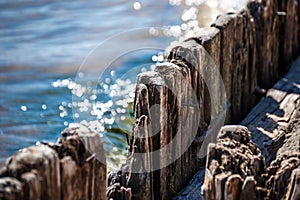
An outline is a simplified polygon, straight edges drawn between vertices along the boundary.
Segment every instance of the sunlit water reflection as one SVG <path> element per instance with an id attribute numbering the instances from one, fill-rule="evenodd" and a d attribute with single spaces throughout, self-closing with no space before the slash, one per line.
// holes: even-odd
<path id="1" fill-rule="evenodd" d="M 244 2 L 236 2 L 227 0 L 217 1 L 190 0 L 148 1 L 105 0 L 88 2 L 78 0 L 74 1 L 50 1 L 13 0 L 13 1 L 0 1 L 0 142 L 0 159 L 3 160 L 20 148 L 35 144 L 36 141 L 55 142 L 61 131 L 78 119 L 85 119 L 84 123 L 95 129 L 102 136 L 110 167 L 115 167 L 125 158 L 127 145 L 126 137 L 131 131 L 133 103 L 136 75 L 142 71 L 151 70 L 151 65 L 165 60 L 161 51 L 146 51 L 127 55 L 115 61 L 107 70 L 101 80 L 96 76 L 88 76 L 86 81 L 97 85 L 96 89 L 76 82 L 76 76 L 85 76 L 85 74 L 77 74 L 78 67 L 83 60 L 100 42 L 113 35 L 134 28 L 149 27 L 149 33 L 156 37 L 159 33 L 155 27 L 170 26 L 164 34 L 169 37 L 191 36 L 203 26 L 207 26 L 222 12 L 240 9 Z M 145 40 L 154 38 L 129 38 L 121 45 L 129 45 L 133 42 L 141 43 Z M 167 46 L 171 41 L 160 37 L 156 41 Z M 108 50 L 112 52 L 121 44 L 115 44 Z M 80 97 L 78 101 L 72 101 L 72 95 Z M 126 73 L 137 66 L 141 66 L 125 76 Z M 91 74 L 94 68 L 99 66 L 92 66 Z M 148 66 L 142 66 L 147 62 Z"/>

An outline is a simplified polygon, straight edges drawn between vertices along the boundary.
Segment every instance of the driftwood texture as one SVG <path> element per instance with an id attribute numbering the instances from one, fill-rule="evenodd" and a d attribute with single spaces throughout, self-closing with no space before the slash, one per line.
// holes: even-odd
<path id="1" fill-rule="evenodd" d="M 7 160 L 4 167 L 0 170 L 0 199 L 5 199 L 9 200 L 18 199 L 41 199 L 45 200 L 70 199 L 98 199 L 102 200 L 107 198 L 105 197 L 106 187 L 106 165 L 97 160 L 104 154 L 98 133 L 93 132 L 86 127 L 78 124 L 76 127 L 66 129 L 62 132 L 62 136 L 56 144 L 38 144 L 34 146 L 22 149 Z M 97 148 L 98 156 L 90 154 L 86 147 Z M 105 160 L 103 156 L 100 160 Z"/>
<path id="2" fill-rule="evenodd" d="M 286 66 L 299 54 L 299 5 L 299 0 L 274 1 L 270 0 L 260 1 L 254 0 L 249 2 L 245 9 L 237 13 L 229 13 L 220 15 L 210 27 L 201 29 L 194 37 L 172 43 L 169 48 L 168 63 L 157 66 L 154 72 L 140 74 L 137 83 L 135 102 L 135 122 L 131 144 L 131 155 L 124 169 L 136 168 L 143 169 L 160 166 L 160 170 L 138 174 L 119 172 L 126 181 L 120 185 L 127 189 L 132 188 L 132 199 L 169 199 L 180 191 L 197 170 L 203 165 L 199 151 L 203 145 L 207 145 L 207 141 L 215 142 L 214 134 L 206 130 L 209 124 L 214 124 L 218 127 L 217 119 L 226 107 L 222 103 L 225 98 L 229 105 L 226 115 L 226 123 L 240 123 L 260 98 L 266 95 L 265 91 L 271 87 L 286 70 Z M 246 194 L 255 188 L 258 197 L 266 195 L 263 185 L 266 181 L 257 181 L 258 175 L 266 171 L 263 163 L 263 158 L 258 155 L 261 144 L 257 144 L 258 148 L 250 147 L 253 143 L 249 139 L 249 132 L 247 132 L 248 143 L 244 144 L 243 151 L 248 148 L 249 155 L 238 154 L 246 163 L 246 167 L 255 156 L 260 168 L 265 171 L 261 171 L 255 168 L 250 177 L 244 174 L 220 174 L 217 182 L 225 187 L 218 186 L 219 197 L 223 195 L 239 197 L 241 191 Z M 214 61 L 221 75 L 225 87 L 226 95 L 221 93 L 219 87 L 212 87 L 211 92 L 219 97 L 212 102 L 207 84 L 217 85 L 216 77 L 209 65 L 205 62 L 210 59 Z M 174 148 L 169 152 L 162 152 L 157 159 L 146 155 L 143 162 L 136 162 L 139 153 L 153 152 L 169 144 L 177 134 L 181 138 L 183 143 L 175 143 Z M 167 157 L 174 157 L 191 134 L 190 129 L 196 130 L 194 141 L 181 157 L 166 168 L 163 164 Z M 199 107 L 187 106 L 187 102 L 192 96 L 178 80 L 179 75 L 185 76 L 196 95 Z M 187 198 L 182 194 L 196 200 L 201 192 L 192 194 L 194 190 L 190 188 L 182 192 L 176 198 Z M 293 176 L 296 183 L 298 175 L 296 171 Z M 193 112 L 198 112 L 195 118 L 189 114 Z M 265 149 L 261 149 L 263 155 L 265 155 Z M 231 181 L 226 185 L 227 177 Z M 271 109 L 266 105 L 263 109 Z M 242 141 L 236 141 L 236 146 Z M 238 186 L 238 191 L 232 185 Z M 173 88 L 171 93 L 168 88 Z M 150 110 L 155 105 L 156 109 Z M 260 127 L 257 123 L 254 127 Z M 263 188 L 258 190 L 256 186 Z M 213 197 L 207 195 L 208 199 Z M 146 137 L 141 139 L 141 135 Z"/>
<path id="3" fill-rule="evenodd" d="M 260 153 L 260 151 L 250 139 L 250 134 L 247 128 L 242 126 L 225 126 L 219 132 L 217 144 L 210 144 L 208 151 L 204 184 L 204 199 L 256 199 L 260 197 L 259 189 L 262 185 L 261 175 L 263 174 L 265 168 L 264 163 L 264 159 Z"/>
<path id="4" fill-rule="evenodd" d="M 209 145 L 209 151 L 207 157 L 204 186 L 204 199 L 262 199 L 266 198 L 273 199 L 300 199 L 300 194 L 299 169 L 300 163 L 300 78 L 300 57 L 293 65 L 291 69 L 287 75 L 275 84 L 273 88 L 268 91 L 266 97 L 259 102 L 242 122 L 243 126 L 226 126 L 220 131 L 217 143 Z"/>
<path id="5" fill-rule="evenodd" d="M 249 129 L 238 127 L 234 130 L 228 130 L 229 134 L 224 134 L 217 139 L 216 134 L 223 123 L 223 115 L 227 123 L 240 123 L 259 99 L 266 95 L 265 91 L 271 87 L 285 71 L 288 65 L 300 52 L 300 0 L 251 0 L 245 9 L 239 12 L 220 15 L 210 27 L 201 29 L 194 37 L 175 42 L 169 47 L 168 62 L 156 66 L 154 72 L 140 73 L 137 83 L 134 107 L 135 121 L 130 146 L 130 155 L 119 171 L 111 173 L 108 178 L 108 185 L 105 198 L 106 166 L 98 160 L 104 160 L 102 147 L 97 134 L 82 126 L 64 131 L 63 136 L 57 144 L 41 144 L 21 150 L 10 158 L 0 172 L 0 199 L 162 199 L 170 199 L 179 192 L 178 199 L 198 199 L 201 193 L 194 188 L 200 188 L 196 181 L 191 182 L 196 187 L 189 187 L 184 191 L 180 192 L 198 170 L 203 168 L 205 160 L 203 150 L 209 142 L 218 142 L 215 146 L 211 145 L 206 164 L 204 194 L 207 199 L 230 199 L 262 197 L 295 199 L 299 198 L 299 151 L 293 151 L 300 145 L 291 133 L 298 135 L 295 110 L 299 105 L 298 96 L 298 85 L 290 80 L 299 80 L 299 75 L 292 74 L 278 82 L 262 101 L 247 117 L 242 123 Z M 212 65 L 216 67 L 223 80 L 219 81 Z M 220 82 L 224 83 L 226 95 L 219 86 Z M 265 156 L 267 168 L 259 151 Z M 96 155 L 90 154 L 88 150 L 97 151 Z M 290 149 L 293 153 L 283 154 Z M 253 141 L 249 140 L 250 130 Z M 231 161 L 239 164 L 233 166 Z"/>

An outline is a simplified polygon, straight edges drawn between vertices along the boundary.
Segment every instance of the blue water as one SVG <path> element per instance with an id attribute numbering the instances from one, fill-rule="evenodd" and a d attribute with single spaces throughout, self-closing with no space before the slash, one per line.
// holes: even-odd
<path id="1" fill-rule="evenodd" d="M 162 55 L 158 50 L 151 50 L 134 52 L 120 58 L 111 65 L 100 80 L 95 76 L 86 81 L 97 82 L 96 95 L 92 92 L 88 99 L 80 99 L 81 103 L 75 105 L 71 98 L 83 89 L 82 85 L 76 83 L 76 77 L 80 66 L 91 51 L 108 38 L 129 30 L 146 27 L 153 31 L 153 27 L 172 26 L 171 31 L 174 36 L 178 36 L 178 31 L 182 33 L 209 24 L 216 15 L 220 13 L 220 9 L 199 5 L 201 1 L 196 1 L 192 4 L 181 1 L 161 1 L 101 0 L 95 1 L 71 0 L 45 0 L 41 1 L 19 0 L 1 0 L 0 5 L 0 142 L 0 161 L 2 161 L 19 149 L 36 143 L 36 141 L 55 142 L 62 130 L 74 122 L 74 118 L 81 118 L 86 110 L 91 111 L 86 118 L 86 123 L 97 122 L 98 132 L 111 139 L 104 141 L 106 149 L 114 154 L 122 154 L 126 148 L 126 138 L 124 134 L 118 134 L 110 129 L 118 126 L 114 122 L 119 119 L 119 125 L 127 132 L 131 131 L 130 117 L 136 74 L 144 70 L 149 70 L 150 66 L 141 69 L 129 74 L 124 79 L 124 74 L 136 66 L 161 61 Z M 126 37 L 122 43 L 114 44 L 103 50 L 113 52 L 121 46 L 129 46 L 135 43 L 142 44 L 147 40 L 153 40 L 166 48 L 172 39 L 164 37 L 153 38 L 137 37 Z M 74 107 L 82 109 L 82 113 L 73 113 Z M 112 105 L 111 100 L 116 101 L 121 100 L 119 104 Z M 101 65 L 101 59 L 97 65 L 92 65 L 94 69 Z M 112 90 L 117 95 L 111 95 Z"/>

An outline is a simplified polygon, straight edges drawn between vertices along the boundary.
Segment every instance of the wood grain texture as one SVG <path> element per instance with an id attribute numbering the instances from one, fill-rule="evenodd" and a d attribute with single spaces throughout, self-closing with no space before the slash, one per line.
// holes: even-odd
<path id="1" fill-rule="evenodd" d="M 7 160 L 5 166 L 1 169 L 0 176 L 0 198 L 3 199 L 76 199 L 106 199 L 105 195 L 106 187 L 106 166 L 98 160 L 96 156 L 90 153 L 85 147 L 83 141 L 89 141 L 90 147 L 100 148 L 102 155 L 97 156 L 104 156 L 101 142 L 97 133 L 91 131 L 86 127 L 79 125 L 75 127 L 66 129 L 62 133 L 63 137 L 60 138 L 57 144 L 41 144 L 23 149 L 15 154 Z"/>

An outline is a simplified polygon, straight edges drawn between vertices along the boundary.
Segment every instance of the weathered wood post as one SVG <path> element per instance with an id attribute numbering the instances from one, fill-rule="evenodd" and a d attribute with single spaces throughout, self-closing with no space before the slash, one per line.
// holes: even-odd
<path id="1" fill-rule="evenodd" d="M 299 1 L 291 0 L 286 0 L 284 1 L 277 1 L 278 3 L 278 8 L 277 12 L 279 24 L 279 50 L 280 57 L 279 58 L 279 62 L 280 66 L 287 66 L 299 53 L 299 41 L 298 37 L 300 31 L 299 30 Z M 272 4 L 274 4 L 273 1 Z"/>
<path id="2" fill-rule="evenodd" d="M 226 116 L 226 123 L 239 123 L 246 115 L 261 96 L 254 95 L 256 90 L 261 95 L 265 95 L 262 89 L 269 89 L 285 70 L 284 68 L 300 52 L 300 0 L 271 1 L 250 0 L 245 9 L 236 13 L 227 13 L 220 15 L 210 27 L 201 29 L 192 37 L 179 42 L 175 42 L 169 47 L 168 62 L 156 66 L 154 71 L 143 73 L 138 76 L 134 106 L 134 116 L 135 120 L 130 146 L 130 155 L 120 170 L 111 174 L 108 178 L 108 187 L 106 192 L 106 169 L 103 149 L 97 133 L 82 125 L 66 129 L 57 144 L 42 144 L 24 149 L 9 158 L 0 172 L 0 199 L 127 199 L 170 199 L 182 189 L 201 166 L 201 150 L 210 142 L 215 142 L 215 133 L 224 122 L 222 119 Z M 293 127 L 300 115 L 298 110 L 294 110 L 300 106 L 299 93 L 299 72 L 295 71 L 284 79 L 280 80 L 261 102 L 242 122 L 247 128 L 239 126 L 228 126 L 222 129 L 216 144 L 209 145 L 206 163 L 205 186 L 204 192 L 206 199 L 242 199 L 260 197 L 295 199 L 299 198 L 299 169 L 300 159 L 299 152 L 298 135 Z M 284 134 L 290 129 L 295 135 L 296 139 Z M 214 73 L 213 64 L 220 73 L 222 80 Z M 293 152 L 287 155 L 282 152 L 287 149 Z M 229 102 L 229 112 L 223 102 Z M 219 86 L 224 84 L 225 94 Z M 290 146 L 297 147 L 297 151 L 291 150 Z M 250 139 L 250 133 L 256 136 Z"/>
<path id="3" fill-rule="evenodd" d="M 279 78 L 279 58 L 285 56 L 280 51 L 279 25 L 278 12 L 278 3 L 267 0 L 266 2 L 250 1 L 246 9 L 236 13 L 225 14 L 218 17 L 212 28 L 204 28 L 192 38 L 188 39 L 183 42 L 175 42 L 171 45 L 168 58 L 168 61 L 184 69 L 189 69 L 191 80 L 192 88 L 196 91 L 196 95 L 201 103 L 199 108 L 200 114 L 200 124 L 197 135 L 200 139 L 204 134 L 205 124 L 209 123 L 216 117 L 211 115 L 210 110 L 218 108 L 218 103 L 212 104 L 209 94 L 205 85 L 205 80 L 198 73 L 194 73 L 192 66 L 199 66 L 200 72 L 209 72 L 209 69 L 205 69 L 205 57 L 204 53 L 198 50 L 200 45 L 203 45 L 205 49 L 210 55 L 217 65 L 220 65 L 220 70 L 224 83 L 228 102 L 231 102 L 230 114 L 227 114 L 227 123 L 236 123 L 241 121 L 250 110 L 259 97 L 254 94 L 258 88 L 268 88 Z M 168 81 L 172 83 L 176 76 L 173 72 L 174 68 L 170 67 L 168 63 L 156 68 L 156 73 L 161 72 L 149 78 L 149 74 L 140 76 L 147 76 L 155 85 L 155 79 L 160 80 L 158 86 L 143 83 L 143 89 L 137 89 L 138 92 L 144 91 L 147 97 L 139 98 L 137 105 L 153 105 L 155 103 L 166 105 L 169 103 L 166 110 L 160 110 L 160 114 L 156 115 L 162 118 L 170 120 L 169 124 L 165 125 L 160 122 L 159 126 L 163 131 L 159 132 L 160 136 L 157 136 L 157 140 L 153 139 L 148 140 L 149 144 L 145 145 L 145 140 L 141 144 L 139 139 L 132 139 L 136 142 L 144 147 L 156 146 L 158 148 L 170 142 L 177 130 L 176 126 L 172 128 L 168 128 L 174 121 L 178 124 L 181 120 L 174 106 L 179 101 L 173 101 L 174 97 L 167 96 L 170 94 L 161 91 L 161 84 L 166 80 L 164 76 L 167 75 Z M 176 189 L 181 187 L 181 183 L 176 188 L 176 182 L 171 180 L 180 180 L 184 182 L 186 176 L 181 174 L 186 173 L 185 167 L 189 165 L 193 167 L 194 160 L 186 153 L 180 158 L 187 161 L 190 164 L 182 163 L 179 159 L 168 168 L 154 172 L 150 175 L 147 183 L 151 191 L 143 193 L 149 195 L 153 198 L 169 198 Z M 253 180 L 250 176 L 246 182 L 233 176 L 232 181 L 240 180 L 242 191 L 250 191 L 253 184 Z M 207 82 L 215 83 L 215 79 L 211 73 L 207 73 Z M 150 96 L 149 88 L 157 88 L 156 98 Z M 142 117 L 149 122 L 152 119 L 149 111 Z M 299 32 L 286 33 L 294 38 Z M 192 151 L 199 151 L 199 147 L 191 146 Z M 292 10 L 298 9 L 297 5 L 293 4 Z M 295 24 L 299 22 L 295 19 L 289 23 Z M 218 88 L 214 88 L 213 92 L 218 94 Z M 284 45 L 290 48 L 289 42 L 285 42 Z M 153 161 L 149 158 L 147 162 L 151 165 Z M 153 127 L 152 125 L 146 132 L 152 131 Z M 139 106 L 136 106 L 136 110 L 141 109 Z M 172 178 L 175 173 L 178 177 Z M 293 11 L 291 15 L 297 15 Z M 170 101 L 163 101 L 164 98 Z M 297 51 L 295 46 L 293 51 Z M 175 169 L 180 167 L 182 170 Z M 228 190 L 227 195 L 231 194 Z M 188 154 L 195 155 L 198 153 Z M 185 97 L 181 96 L 181 100 Z M 174 116 L 171 118 L 166 116 Z M 168 136 L 164 136 L 167 132 Z"/>
<path id="4" fill-rule="evenodd" d="M 20 150 L 6 161 L 5 165 L 0 172 L 0 199 L 51 199 L 55 200 L 60 199 L 97 199 L 102 200 L 106 199 L 106 164 L 99 161 L 105 161 L 104 152 L 102 145 L 100 141 L 99 134 L 92 131 L 87 127 L 80 125 L 76 125 L 76 127 L 66 129 L 62 132 L 62 136 L 56 144 L 40 144 Z M 88 151 L 93 149 L 93 154 Z"/>
<path id="5" fill-rule="evenodd" d="M 180 66 L 172 63 L 166 63 L 161 65 L 157 65 L 154 72 L 141 74 L 138 78 L 137 89 L 135 104 L 135 112 L 136 122 L 134 128 L 132 143 L 132 157 L 133 159 L 130 170 L 135 170 L 132 172 L 140 172 L 140 175 L 131 175 L 128 186 L 133 188 L 133 197 L 137 199 L 169 199 L 180 190 L 183 184 L 192 176 L 191 171 L 196 172 L 197 168 L 196 161 L 197 156 L 189 147 L 194 139 L 192 133 L 196 136 L 198 129 L 200 116 L 199 115 L 199 105 L 197 105 L 197 98 L 191 87 L 191 71 L 183 62 Z M 136 183 L 145 183 L 141 188 Z M 189 166 L 189 170 L 182 170 Z M 146 154 L 139 158 L 141 153 Z"/>
<path id="6" fill-rule="evenodd" d="M 166 63 L 157 65 L 154 71 L 141 74 L 138 78 L 137 85 L 135 103 L 135 116 L 136 122 L 134 126 L 133 136 L 131 145 L 132 161 L 130 165 L 131 169 L 136 168 L 145 170 L 150 166 L 150 172 L 146 170 L 139 175 L 131 175 L 127 186 L 132 187 L 133 197 L 140 199 L 155 199 L 160 198 L 169 199 L 180 190 L 200 167 L 199 151 L 204 138 L 205 120 L 205 95 L 209 96 L 211 91 L 215 96 L 212 102 L 211 110 L 207 110 L 207 122 L 208 124 L 215 120 L 220 112 L 223 105 L 222 98 L 225 95 L 219 90 L 224 88 L 218 86 L 220 74 L 215 75 L 215 70 L 219 72 L 215 65 L 214 61 L 218 62 L 219 58 L 218 49 L 220 42 L 220 38 L 218 30 L 214 28 L 210 28 L 198 38 L 190 39 L 186 41 L 172 44 L 168 59 L 170 63 Z M 217 51 L 212 58 L 198 42 L 200 40 L 209 47 L 211 52 Z M 138 162 L 140 153 L 149 153 L 141 162 Z M 209 91 L 205 92 L 204 80 L 208 85 Z M 143 183 L 141 188 L 134 183 Z M 152 154 L 156 151 L 160 151 L 160 154 Z M 211 104 L 208 100 L 206 103 Z M 192 142 L 196 139 L 197 142 Z"/>
<path id="7" fill-rule="evenodd" d="M 300 156 L 299 152 L 300 146 L 299 142 L 300 136 L 299 132 L 300 124 L 299 120 L 300 112 L 300 95 L 299 91 L 300 83 L 299 79 L 300 73 L 300 59 L 287 75 L 274 85 L 274 88 L 268 91 L 266 98 L 262 99 L 259 103 L 249 114 L 242 123 L 248 127 L 240 126 L 227 126 L 223 127 L 219 134 L 217 143 L 209 146 L 206 166 L 204 188 L 204 195 L 205 199 L 262 199 L 266 198 L 273 199 L 298 199 L 300 196 L 299 174 Z"/>
<path id="8" fill-rule="evenodd" d="M 248 10 L 244 10 L 237 14 L 226 14 L 220 15 L 212 25 L 220 30 L 221 38 L 220 51 L 220 70 L 225 87 L 226 95 L 231 107 L 227 113 L 227 123 L 237 123 L 246 115 L 254 104 L 256 99 L 254 94 L 257 83 L 256 49 L 256 44 L 255 29 L 253 19 Z"/>
<path id="9" fill-rule="evenodd" d="M 256 32 L 256 39 L 257 57 L 256 62 L 258 73 L 258 85 L 262 88 L 269 89 L 275 82 L 279 76 L 279 45 L 280 41 L 279 36 L 279 24 L 277 12 L 278 10 L 278 6 L 276 1 L 268 0 L 263 3 L 258 1 L 249 1 L 248 8 L 254 20 Z"/>

